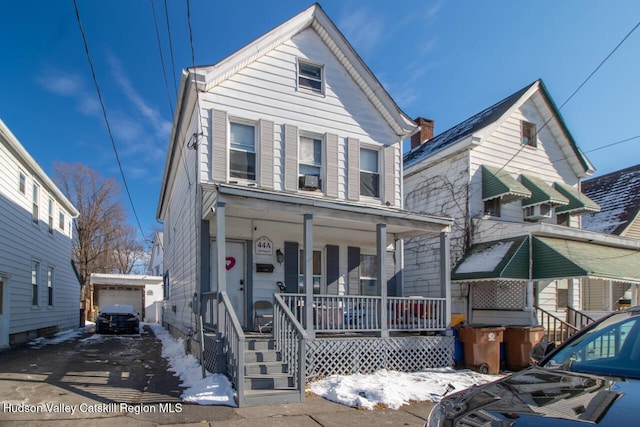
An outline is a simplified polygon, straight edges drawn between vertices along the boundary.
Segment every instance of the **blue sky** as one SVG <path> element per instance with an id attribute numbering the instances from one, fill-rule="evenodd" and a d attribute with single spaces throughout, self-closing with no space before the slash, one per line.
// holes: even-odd
<path id="1" fill-rule="evenodd" d="M 640 20 L 640 1 L 535 1 L 324 0 L 320 4 L 407 115 L 435 119 L 437 134 L 542 77 L 557 105 L 561 105 Z M 72 0 L 42 1 L 5 0 L 0 3 L 0 117 L 49 175 L 55 162 L 81 162 L 122 182 L 93 83 Z M 79 11 L 107 114 L 135 208 L 145 234 L 156 224 L 155 215 L 176 95 L 174 82 L 179 82 L 180 70 L 192 65 L 186 0 L 167 0 L 175 70 L 170 57 L 164 1 L 153 0 L 168 80 L 167 94 L 150 0 L 78 0 Z M 571 133 L 597 169 L 596 176 L 640 163 L 640 137 L 602 150 L 597 148 L 640 135 L 640 33 L 638 28 L 561 111 Z M 190 0 L 190 10 L 196 66 L 214 64 L 311 5 L 311 1 L 235 1 Z M 127 198 L 122 200 L 131 212 Z"/>

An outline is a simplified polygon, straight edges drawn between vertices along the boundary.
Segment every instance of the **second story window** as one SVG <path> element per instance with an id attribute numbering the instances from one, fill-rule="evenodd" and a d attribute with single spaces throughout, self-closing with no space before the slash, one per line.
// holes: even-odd
<path id="1" fill-rule="evenodd" d="M 48 230 L 50 234 L 53 234 L 54 228 L 54 201 L 51 199 L 49 199 L 48 204 Z"/>
<path id="2" fill-rule="evenodd" d="M 360 194 L 363 196 L 378 198 L 380 197 L 380 183 L 379 160 L 379 152 L 373 149 L 361 148 L 360 151 Z"/>
<path id="3" fill-rule="evenodd" d="M 323 66 L 302 60 L 298 60 L 298 88 L 307 90 L 318 93 L 323 93 Z"/>
<path id="4" fill-rule="evenodd" d="M 26 176 L 24 173 L 20 172 L 19 175 L 19 192 L 26 195 Z"/>
<path id="5" fill-rule="evenodd" d="M 230 164 L 229 173 L 231 178 L 238 178 L 248 180 L 256 180 L 256 154 L 255 150 L 256 132 L 255 126 L 249 124 L 233 122 L 230 125 Z"/>
<path id="6" fill-rule="evenodd" d="M 322 139 L 306 136 L 301 136 L 299 143 L 299 189 L 314 191 L 322 189 L 322 172 L 323 168 L 322 149 Z"/>
<path id="7" fill-rule="evenodd" d="M 521 136 L 522 144 L 532 147 L 537 147 L 537 141 L 536 128 L 535 124 L 525 121 L 521 121 Z"/>
<path id="8" fill-rule="evenodd" d="M 36 224 L 38 224 L 39 218 L 39 189 L 38 185 L 34 184 L 33 186 L 32 193 L 32 221 Z"/>
<path id="9" fill-rule="evenodd" d="M 64 213 L 60 212 L 59 213 L 59 229 L 62 231 L 66 230 L 65 229 L 65 217 Z"/>
<path id="10" fill-rule="evenodd" d="M 495 217 L 500 217 L 500 205 L 501 207 L 500 198 L 498 197 L 492 199 L 484 201 L 484 215 Z"/>

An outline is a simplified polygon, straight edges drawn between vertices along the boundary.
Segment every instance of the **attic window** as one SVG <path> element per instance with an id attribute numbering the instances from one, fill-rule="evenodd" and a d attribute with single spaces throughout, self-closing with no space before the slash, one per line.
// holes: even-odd
<path id="1" fill-rule="evenodd" d="M 323 93 L 323 66 L 321 65 L 308 62 L 302 60 L 298 60 L 298 87 L 307 90 L 317 93 Z"/>
<path id="2" fill-rule="evenodd" d="M 537 147 L 536 132 L 536 128 L 535 124 L 525 121 L 521 121 L 521 128 L 522 144 L 532 147 Z"/>

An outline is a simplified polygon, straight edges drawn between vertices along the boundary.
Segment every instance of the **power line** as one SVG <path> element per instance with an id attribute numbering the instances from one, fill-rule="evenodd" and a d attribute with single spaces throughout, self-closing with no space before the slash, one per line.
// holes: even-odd
<path id="1" fill-rule="evenodd" d="M 154 24 L 158 46 L 159 53 L 164 77 L 165 87 L 167 93 L 167 97 L 172 119 L 174 115 L 173 105 L 169 89 L 166 70 L 162 48 L 155 9 L 154 0 L 150 0 L 152 11 Z"/>
<path id="2" fill-rule="evenodd" d="M 598 147 L 585 151 L 585 153 L 588 153 L 596 151 L 614 146 L 626 142 L 636 139 L 640 138 L 640 134 L 632 137 L 621 140 L 602 146 Z"/>
<path id="3" fill-rule="evenodd" d="M 640 20 L 608 54 L 565 101 L 557 108 L 558 112 L 570 101 L 605 63 L 620 47 L 640 25 Z M 511 161 L 513 161 L 524 148 L 526 144 L 523 144 L 506 163 L 499 168 L 498 172 L 502 171 Z M 548 125 L 549 122 L 555 118 L 553 114 L 543 125 L 543 126 L 536 130 L 536 137 L 539 132 Z M 615 145 L 626 141 L 619 141 L 610 145 Z M 589 152 L 597 150 L 606 147 L 600 147 Z M 557 161 L 563 160 L 562 158 Z M 637 137 L 633 137 L 632 139 Z"/>
<path id="4" fill-rule="evenodd" d="M 77 21 L 81 34 L 86 54 L 90 68 L 93 80 L 97 93 L 108 133 L 123 182 L 132 210 L 143 239 L 146 239 L 135 206 L 133 202 L 119 157 L 115 141 L 111 129 L 100 89 L 98 83 L 94 67 L 91 58 L 88 45 L 82 24 L 77 4 L 77 0 L 73 0 Z"/>
<path id="5" fill-rule="evenodd" d="M 175 69 L 176 71 L 175 64 L 173 50 L 172 40 L 168 10 L 167 0 L 164 0 L 165 16 L 167 28 L 169 43 L 170 54 L 171 60 L 173 80 L 174 86 L 175 95 L 177 98 L 178 94 Z"/>

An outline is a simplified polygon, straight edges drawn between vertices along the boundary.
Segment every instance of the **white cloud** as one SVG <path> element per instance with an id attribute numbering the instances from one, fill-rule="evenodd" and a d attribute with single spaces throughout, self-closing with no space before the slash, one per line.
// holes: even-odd
<path id="1" fill-rule="evenodd" d="M 357 51 L 367 53 L 375 49 L 388 27 L 382 15 L 376 11 L 362 8 L 350 10 L 345 14 L 337 25 Z"/>
<path id="2" fill-rule="evenodd" d="M 149 105 L 139 93 L 125 73 L 120 60 L 115 55 L 108 53 L 107 57 L 110 67 L 111 72 L 116 82 L 127 98 L 146 121 L 158 138 L 164 141 L 169 138 L 172 125 L 170 121 L 165 120 L 156 109 Z"/>

